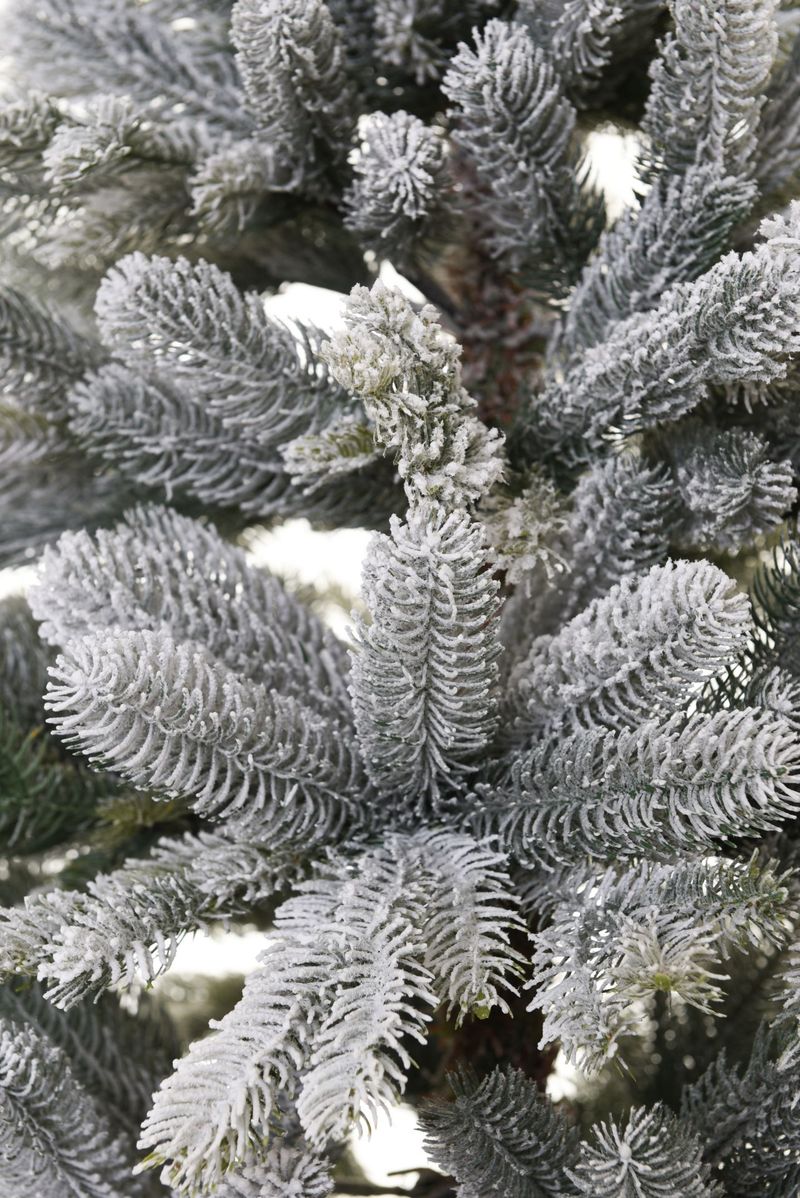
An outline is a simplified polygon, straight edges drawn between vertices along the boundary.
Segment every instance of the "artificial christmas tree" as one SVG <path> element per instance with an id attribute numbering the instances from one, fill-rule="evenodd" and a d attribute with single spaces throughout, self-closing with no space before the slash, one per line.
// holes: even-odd
<path id="1" fill-rule="evenodd" d="M 418 1198 L 669 1198 L 800 1194 L 800 542 L 795 513 L 800 456 L 800 10 L 769 0 L 480 1 L 335 0 L 9 0 L 0 128 L 2 416 L 0 562 L 38 565 L 33 587 L 0 603 L 0 1111 L 0 1189 L 10 1197 L 161 1195 L 303 1198 L 388 1192 L 352 1175 L 346 1139 L 404 1096 L 417 1108 L 434 1165 L 415 1184 Z M 248 531 L 300 515 L 320 529 L 373 529 L 349 643 L 245 552 Z M 190 930 L 249 922 L 264 930 L 259 965 L 224 1011 L 207 1002 L 205 1034 L 176 1025 L 151 987 Z M 637 197 L 613 222 L 586 152 L 594 131 L 612 126 L 637 138 Z M 293 280 L 346 294 L 341 326 L 329 335 L 303 316 L 278 320 L 265 298 Z M 557 1049 L 574 1072 L 574 1098 L 556 1104 L 544 1093 Z"/>

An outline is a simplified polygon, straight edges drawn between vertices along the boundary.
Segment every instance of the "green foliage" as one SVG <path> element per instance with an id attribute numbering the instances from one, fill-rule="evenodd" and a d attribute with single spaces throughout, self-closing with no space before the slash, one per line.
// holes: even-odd
<path id="1" fill-rule="evenodd" d="M 197 166 L 190 179 L 192 206 L 191 213 L 206 236 L 217 237 L 224 243 L 237 236 L 258 219 L 259 213 L 265 203 L 280 211 L 280 194 L 290 189 L 291 179 L 285 167 L 277 161 L 273 146 L 252 138 L 226 142 L 209 152 Z"/>
<path id="2" fill-rule="evenodd" d="M 352 411 L 352 402 L 316 363 L 319 334 L 312 326 L 284 324 L 268 316 L 256 294 L 242 295 L 231 278 L 210 263 L 134 255 L 123 259 L 103 280 L 95 302 L 100 332 L 107 347 L 121 358 L 85 376 L 70 394 L 71 429 L 77 438 L 120 468 L 133 484 L 202 503 L 210 509 L 238 508 L 252 519 L 307 510 L 342 524 L 380 518 L 387 498 L 392 496 L 391 475 L 371 458 L 357 463 L 363 482 L 373 482 L 366 503 L 358 504 L 332 472 L 304 491 L 294 486 L 283 462 L 295 439 L 324 434 Z"/>
<path id="3" fill-rule="evenodd" d="M 23 295 L 10 288 L 0 290 L 0 364 L 3 393 L 25 410 L 52 420 L 63 419 L 65 394 L 72 382 L 82 374 L 93 361 L 94 349 L 62 322 L 35 306 Z"/>
<path id="4" fill-rule="evenodd" d="M 703 1139 L 705 1157 L 714 1168 L 727 1194 L 740 1198 L 759 1192 L 767 1198 L 788 1198 L 800 1181 L 800 1127 L 796 1103 L 797 1077 L 795 1068 L 781 1071 L 775 1064 L 773 1040 L 763 1027 L 756 1037 L 751 1057 L 742 1065 L 729 1064 L 723 1051 L 697 1083 L 688 1088 L 684 1096 L 683 1115 Z"/>
<path id="5" fill-rule="evenodd" d="M 579 108 L 593 108 L 613 100 L 615 89 L 630 71 L 631 61 L 646 54 L 663 6 L 662 0 L 625 0 L 621 3 L 604 0 L 519 0 L 515 7 L 514 19 L 527 25 L 538 44 L 545 47 L 571 101 Z"/>
<path id="6" fill-rule="evenodd" d="M 17 723 L 27 728 L 42 724 L 44 719 L 43 698 L 47 680 L 48 648 L 40 638 L 38 626 L 33 617 L 28 604 L 22 595 L 12 593 L 0 600 L 0 706 L 12 714 Z"/>
<path id="7" fill-rule="evenodd" d="M 790 52 L 780 70 L 775 73 L 766 94 L 766 101 L 762 113 L 755 162 L 755 169 L 761 194 L 772 204 L 789 196 L 796 190 L 798 171 L 798 115 L 800 111 L 800 89 L 798 67 L 800 63 L 800 36 L 796 36 Z"/>
<path id="8" fill-rule="evenodd" d="M 242 295 L 229 277 L 211 264 L 136 255 L 122 259 L 104 279 L 97 296 L 96 311 L 101 335 L 106 346 L 130 365 L 151 364 L 168 372 L 169 380 L 190 385 L 194 398 L 204 400 L 219 416 L 222 427 L 241 428 L 251 440 L 268 449 L 311 429 L 329 408 L 342 404 L 346 398 L 316 369 L 314 357 L 315 330 L 301 326 L 299 339 L 289 328 L 267 315 L 259 298 L 253 294 Z"/>
<path id="9" fill-rule="evenodd" d="M 286 470 L 292 477 L 293 485 L 301 487 L 305 495 L 312 496 L 334 479 L 367 468 L 380 459 L 380 452 L 375 446 L 372 428 L 366 423 L 346 414 L 340 419 L 332 421 L 321 433 L 309 433 L 295 438 L 282 449 Z"/>
<path id="10" fill-rule="evenodd" d="M 73 761 L 59 756 L 51 739 L 39 727 L 27 731 L 11 719 L 7 709 L 0 707 L 0 842 L 6 852 L 16 854 L 37 853 L 81 833 L 92 822 L 100 796 L 114 789 L 113 784 L 94 776 Z"/>
<path id="11" fill-rule="evenodd" d="M 755 189 L 749 181 L 721 173 L 717 166 L 702 161 L 679 176 L 666 175 L 655 181 L 638 207 L 628 208 L 603 236 L 570 297 L 568 309 L 555 343 L 556 357 L 566 360 L 603 341 L 612 331 L 615 322 L 657 306 L 663 293 L 675 284 L 690 281 L 703 274 L 725 250 L 738 223 L 745 218 L 755 199 Z"/>
<path id="12" fill-rule="evenodd" d="M 497 1068 L 481 1081 L 469 1070 L 449 1076 L 454 1102 L 427 1106 L 423 1115 L 426 1144 L 436 1163 L 460 1182 L 459 1194 L 501 1193 L 510 1198 L 565 1198 L 575 1193 L 564 1170 L 577 1161 L 577 1135 L 523 1073 L 506 1066 Z"/>
<path id="13" fill-rule="evenodd" d="M 333 1184 L 328 1169 L 319 1159 L 302 1146 L 277 1143 L 258 1164 L 249 1166 L 240 1173 L 229 1175 L 215 1193 L 221 1198 L 300 1198 L 326 1198 L 332 1192 Z"/>
<path id="14" fill-rule="evenodd" d="M 148 1187 L 140 1181 L 130 1182 L 132 1155 L 102 1108 L 78 1082 L 65 1053 L 27 1024 L 4 1020 L 0 1028 L 0 1090 L 4 1115 L 0 1127 L 2 1150 L 2 1179 L 10 1194 L 22 1192 L 21 1188 L 33 1184 L 42 1198 L 54 1198 L 68 1192 L 90 1198 L 112 1198 L 124 1185 L 132 1195 L 147 1195 Z"/>
<path id="15" fill-rule="evenodd" d="M 501 635 L 508 656 L 513 653 L 515 661 L 525 656 L 535 636 L 550 632 L 586 608 L 591 601 L 607 593 L 619 580 L 646 572 L 651 567 L 663 563 L 668 556 L 670 527 L 675 509 L 675 499 L 665 467 L 649 465 L 638 450 L 632 448 L 593 463 L 578 482 L 571 496 L 571 508 L 566 528 L 556 535 L 552 549 L 563 568 L 558 572 L 537 571 L 507 600 L 502 614 Z"/>
<path id="16" fill-rule="evenodd" d="M 565 561 L 559 551 L 567 525 L 562 498 L 544 472 L 533 470 L 525 480 L 526 484 L 518 494 L 498 492 L 483 504 L 480 516 L 490 544 L 493 564 L 504 572 L 507 583 L 520 585 L 520 593 L 530 598 L 533 577 L 543 575 L 550 581 L 565 568 Z"/>
<path id="17" fill-rule="evenodd" d="M 790 530 L 761 565 L 754 578 L 752 587 L 757 635 L 754 650 L 755 660 L 764 668 L 777 666 L 794 676 L 800 675 L 800 659 L 797 655 L 797 626 L 800 619 L 800 544 L 795 530 Z"/>
<path id="18" fill-rule="evenodd" d="M 459 3 L 449 0 L 435 0 L 420 5 L 419 0 L 374 0 L 375 53 L 381 62 L 412 77 L 418 85 L 438 79 L 451 56 L 453 47 L 459 37 L 466 37 L 473 28 L 478 27 L 500 6 L 497 0 L 463 0 Z"/>
<path id="19" fill-rule="evenodd" d="M 224 130 L 241 128 L 244 122 L 223 22 L 206 14 L 204 19 L 187 24 L 174 23 L 174 13 L 154 0 L 140 6 L 116 5 L 97 13 L 78 0 L 47 0 L 34 11 L 23 6 L 14 8 L 9 21 L 9 44 L 17 64 L 47 92 L 68 96 L 101 90 L 118 95 L 128 95 L 145 103 L 157 98 L 159 107 L 169 112 L 186 112 Z"/>
<path id="20" fill-rule="evenodd" d="M 206 504 L 211 510 L 237 506 L 256 518 L 267 518 L 287 509 L 287 481 L 276 462 L 268 459 L 261 443 L 231 430 L 209 407 L 195 399 L 191 390 L 112 362 L 84 379 L 70 392 L 71 431 L 97 454 L 115 464 L 131 484 Z"/>
<path id="21" fill-rule="evenodd" d="M 96 469 L 93 463 L 65 432 L 41 418 L 12 407 L 0 408 L 0 567 L 26 563 L 66 528 L 96 527 L 118 518 L 133 498 L 113 468 L 106 471 Z"/>
<path id="22" fill-rule="evenodd" d="M 155 999 L 139 996 L 135 1014 L 124 1009 L 114 997 L 105 996 L 65 1013 L 46 1000 L 38 983 L 28 980 L 24 983 L 7 983 L 0 990 L 0 1023 L 25 1022 L 68 1057 L 71 1068 L 81 1085 L 123 1128 L 129 1128 L 131 1119 L 140 1120 L 148 1108 L 154 1087 L 168 1070 L 177 1045 L 174 1030 L 163 1006 Z"/>
<path id="23" fill-rule="evenodd" d="M 164 124 L 149 119 L 147 112 L 122 98 L 101 96 L 82 111 L 61 122 L 42 153 L 46 179 L 55 187 L 68 189 L 77 185 L 96 185 L 124 172 L 137 169 L 190 166 L 208 149 L 209 140 L 202 126 L 180 121 Z"/>
<path id="24" fill-rule="evenodd" d="M 33 91 L 27 98 L 6 104 L 0 111 L 0 168 L 5 186 L 11 185 L 15 175 L 18 181 L 30 170 L 35 171 L 38 157 L 48 144 L 59 122 L 59 110 L 47 95 Z"/>
<path id="25" fill-rule="evenodd" d="M 64 535 L 57 546 L 46 551 L 38 584 L 28 593 L 34 615 L 39 618 L 42 638 L 57 646 L 102 629 L 165 631 L 177 641 L 198 642 L 234 672 L 272 689 L 287 692 L 330 717 L 346 719 L 344 703 L 348 660 L 345 648 L 306 607 L 291 596 L 277 579 L 251 565 L 243 551 L 227 543 L 213 526 L 201 524 L 165 508 L 151 506 L 132 510 L 113 530 L 98 532 L 94 538 L 84 532 Z"/>

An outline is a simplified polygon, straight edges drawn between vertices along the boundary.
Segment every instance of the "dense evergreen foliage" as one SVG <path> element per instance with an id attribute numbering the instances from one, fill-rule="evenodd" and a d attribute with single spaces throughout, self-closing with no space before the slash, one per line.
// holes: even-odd
<path id="1" fill-rule="evenodd" d="M 7 1198 L 305 1198 L 386 1192 L 359 1176 L 347 1139 L 403 1097 L 417 1108 L 432 1163 L 415 1182 L 416 1198 L 794 1198 L 800 1191 L 800 533 L 800 8 L 786 0 L 105 0 L 4 0 L 0 117 L 0 567 L 36 564 L 36 582 L 0 601 L 0 1186 Z M 311 602 L 253 563 L 250 534 L 301 515 L 316 529 L 367 528 L 372 534 L 349 640 L 336 637 Z M 188 932 L 248 924 L 264 935 L 258 966 L 222 1004 L 200 986 L 184 1008 L 164 978 Z M 636 150 L 636 187 L 621 214 L 608 204 L 598 144 L 614 135 Z M 270 302 L 286 282 L 339 292 L 342 319 L 330 330 Z M 546 1094 L 557 1055 L 570 1100 Z"/>

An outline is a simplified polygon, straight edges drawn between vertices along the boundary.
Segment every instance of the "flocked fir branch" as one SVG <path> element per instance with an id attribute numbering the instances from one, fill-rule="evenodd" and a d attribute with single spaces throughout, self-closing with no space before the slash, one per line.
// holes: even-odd
<path id="1" fill-rule="evenodd" d="M 378 789 L 396 795 L 404 805 L 437 803 L 443 785 L 459 788 L 459 776 L 470 772 L 490 742 L 497 723 L 497 589 L 486 569 L 480 529 L 463 514 L 423 504 L 413 509 L 406 525 L 394 522 L 391 536 L 374 541 L 365 569 L 364 594 L 371 623 L 360 622 L 356 629 L 360 650 L 354 657 L 352 680 L 353 707 L 359 740 L 370 777 Z"/>
<path id="2" fill-rule="evenodd" d="M 498 1067 L 480 1082 L 474 1074 L 466 1070 L 449 1078 L 455 1101 L 428 1106 L 423 1115 L 426 1144 L 434 1160 L 459 1181 L 461 1194 L 477 1194 L 500 1187 L 511 1198 L 536 1193 L 558 1196 L 574 1192 L 565 1171 L 577 1158 L 577 1134 L 522 1073 L 512 1069 Z"/>
<path id="3" fill-rule="evenodd" d="M 571 101 L 579 108 L 591 108 L 601 105 L 614 91 L 630 68 L 630 63 L 650 45 L 663 7 L 659 0 L 625 0 L 622 4 L 608 0 L 579 0 L 569 3 L 541 3 L 537 0 L 520 0 L 515 9 L 515 17 L 530 29 L 538 44 L 544 46 L 557 69 Z"/>
<path id="4" fill-rule="evenodd" d="M 322 355 L 335 379 L 349 392 L 358 395 L 374 425 L 377 444 L 394 453 L 400 475 L 412 500 L 417 496 L 434 498 L 451 508 L 474 502 L 502 476 L 501 441 L 496 431 L 487 429 L 474 414 L 475 403 L 462 385 L 458 346 L 443 331 L 430 305 L 417 314 L 408 300 L 377 282 L 370 292 L 357 288 L 347 308 L 344 331 L 325 344 Z"/>
<path id="5" fill-rule="evenodd" d="M 664 293 L 658 306 L 648 313 L 633 315 L 615 325 L 606 341 L 586 351 L 562 379 L 558 374 L 533 404 L 520 436 L 570 460 L 582 463 L 603 452 L 604 441 L 675 420 L 696 408 L 705 396 L 707 385 L 778 379 L 786 373 L 788 355 L 797 351 L 795 308 L 798 209 L 793 207 L 786 216 L 764 222 L 761 231 L 764 239 L 753 252 L 727 255 L 694 283 L 679 283 Z"/>
<path id="6" fill-rule="evenodd" d="M 752 157 L 764 89 L 769 79 L 776 51 L 775 4 L 768 0 L 754 4 L 726 0 L 718 9 L 677 0 L 672 7 L 676 30 L 666 36 L 650 72 L 652 81 L 642 126 L 649 141 L 648 152 L 657 166 L 678 173 L 702 157 L 711 157 L 735 168 Z"/>
<path id="7" fill-rule="evenodd" d="M 797 536 L 800 169 L 797 12 L 772 0 L 469 0 L 135 0 L 7 0 L 0 124 L 0 565 L 32 565 L 36 582 L 0 601 L 0 1184 L 9 1195 L 309 1198 L 388 1192 L 356 1172 L 348 1143 L 402 1099 L 419 1112 L 431 1161 L 414 1186 L 419 1198 L 751 1198 L 790 1198 L 800 1185 L 800 946 L 797 830 L 800 784 L 800 544 Z M 342 637 L 248 554 L 255 534 L 298 516 L 319 530 L 368 528 L 360 600 Z M 244 926 L 263 938 L 256 968 L 215 1006 L 207 987 L 169 977 L 189 934 L 236 935 Z M 635 187 L 616 216 L 600 148 L 623 136 L 635 159 Z M 305 291 L 292 311 L 275 293 L 295 282 L 335 291 L 340 315 L 322 330 Z M 568 1102 L 547 1095 L 556 1056 L 575 1084 Z"/>
<path id="8" fill-rule="evenodd" d="M 648 1111 L 634 1110 L 623 1130 L 612 1122 L 596 1129 L 593 1142 L 582 1146 L 581 1158 L 572 1175 L 579 1194 L 607 1198 L 621 1194 L 637 1194 L 645 1198 L 655 1198 L 665 1185 L 689 1198 L 709 1198 L 720 1193 L 709 1166 L 702 1161 L 700 1144 L 689 1128 L 682 1126 L 674 1114 L 658 1105 Z"/>
<path id="9" fill-rule="evenodd" d="M 434 235 L 434 220 L 448 220 L 446 143 L 441 132 L 402 110 L 390 115 L 375 113 L 369 119 L 365 132 L 364 144 L 354 166 L 354 180 L 345 197 L 347 209 L 346 223 L 364 245 L 380 256 L 390 256 L 402 262 L 407 260 L 415 244 Z"/>
<path id="10" fill-rule="evenodd" d="M 603 208 L 601 197 L 589 186 L 574 143 L 575 112 L 561 90 L 557 69 L 523 26 L 492 20 L 476 39 L 475 49 L 463 47 L 451 62 L 441 87 L 453 106 L 451 115 L 455 145 L 463 157 L 465 178 L 471 179 L 472 204 L 485 226 L 484 240 L 488 252 L 522 275 L 535 279 L 549 277 L 556 290 L 574 280 L 578 264 L 586 258 L 602 230 Z"/>

